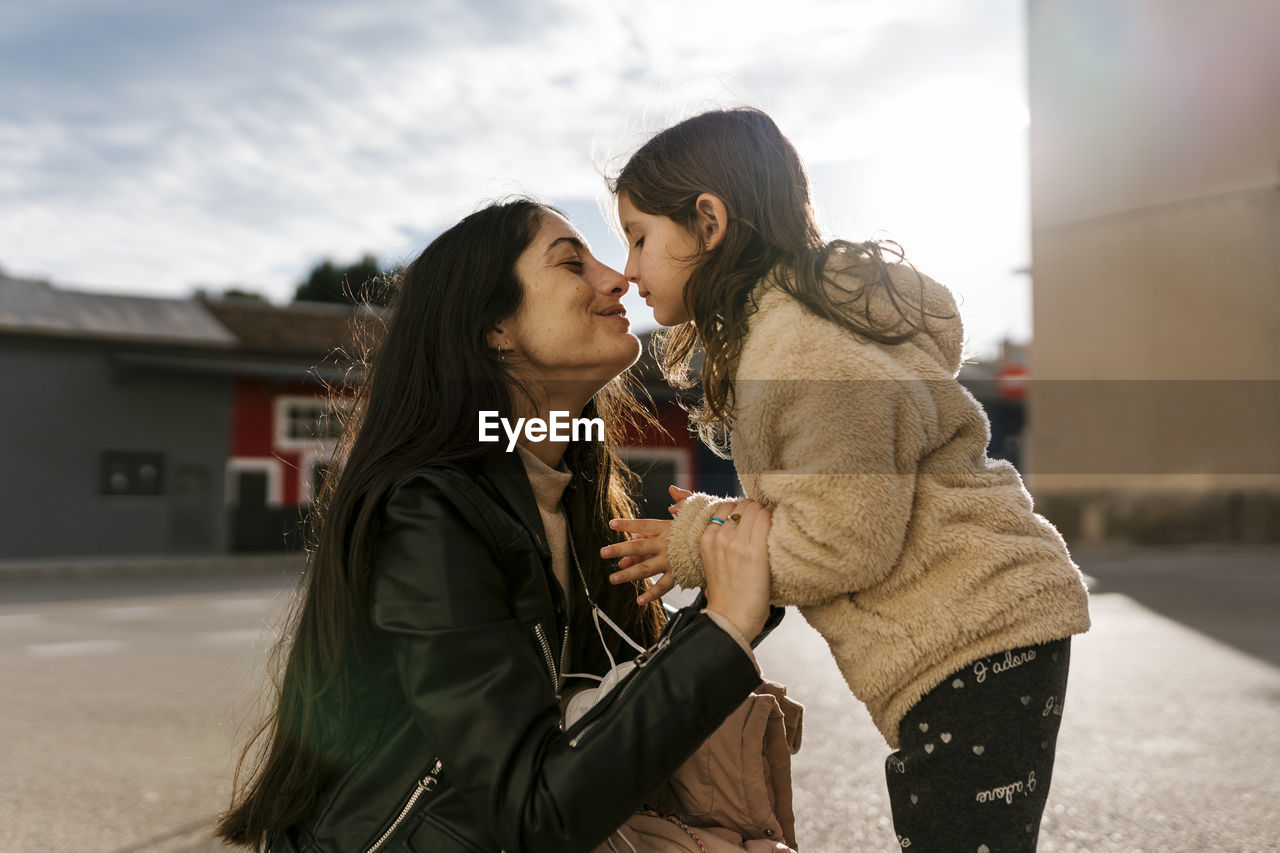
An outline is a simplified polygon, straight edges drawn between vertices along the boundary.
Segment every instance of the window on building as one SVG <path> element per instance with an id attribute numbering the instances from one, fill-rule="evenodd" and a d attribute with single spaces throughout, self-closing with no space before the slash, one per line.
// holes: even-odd
<path id="1" fill-rule="evenodd" d="M 165 493 L 165 457 L 163 453 L 107 450 L 102 452 L 100 459 L 100 495 L 161 495 Z"/>
<path id="2" fill-rule="evenodd" d="M 316 441 L 327 442 L 336 441 L 341 433 L 342 424 L 340 415 L 333 410 L 327 401 L 320 399 L 310 401 L 290 401 L 284 406 L 283 437 L 289 442 L 303 442 Z"/>

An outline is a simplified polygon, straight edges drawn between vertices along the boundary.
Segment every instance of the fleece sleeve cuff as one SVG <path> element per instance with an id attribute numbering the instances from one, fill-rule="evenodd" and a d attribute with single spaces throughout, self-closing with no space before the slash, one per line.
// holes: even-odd
<path id="1" fill-rule="evenodd" d="M 701 536 L 713 514 L 715 506 L 726 499 L 704 493 L 696 492 L 685 499 L 672 522 L 668 539 L 668 560 L 675 583 L 684 589 L 697 589 L 705 585 L 705 572 L 702 564 L 699 544 Z"/>

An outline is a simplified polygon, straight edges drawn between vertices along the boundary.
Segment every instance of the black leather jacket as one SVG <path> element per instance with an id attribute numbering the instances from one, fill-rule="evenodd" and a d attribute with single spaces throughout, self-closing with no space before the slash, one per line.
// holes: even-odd
<path id="1" fill-rule="evenodd" d="M 374 853 L 478 851 L 587 851 L 598 845 L 717 728 L 761 680 L 743 649 L 700 610 L 704 599 L 672 616 L 662 638 L 639 659 L 642 664 L 576 725 L 561 731 L 556 689 L 567 621 L 535 499 L 518 454 L 499 453 L 480 461 L 425 467 L 401 479 L 386 498 L 371 591 L 371 615 L 381 647 L 369 654 L 369 740 L 322 795 L 306 825 L 287 828 L 270 841 L 271 853 Z M 775 609 L 768 630 L 782 617 Z"/>

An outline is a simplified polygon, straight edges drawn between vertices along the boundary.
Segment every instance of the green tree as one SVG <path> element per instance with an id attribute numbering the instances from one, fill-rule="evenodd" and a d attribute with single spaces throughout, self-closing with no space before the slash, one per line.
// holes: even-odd
<path id="1" fill-rule="evenodd" d="M 267 302 L 266 298 L 263 294 L 249 290 L 239 286 L 233 286 L 224 290 L 222 294 L 222 299 L 243 299 L 263 302 Z"/>
<path id="2" fill-rule="evenodd" d="M 384 275 L 373 254 L 366 254 L 352 265 L 340 266 L 326 258 L 312 269 L 307 279 L 299 285 L 295 293 L 295 300 L 351 304 L 357 302 L 369 302 L 376 305 L 385 305 L 389 296 L 384 285 Z"/>

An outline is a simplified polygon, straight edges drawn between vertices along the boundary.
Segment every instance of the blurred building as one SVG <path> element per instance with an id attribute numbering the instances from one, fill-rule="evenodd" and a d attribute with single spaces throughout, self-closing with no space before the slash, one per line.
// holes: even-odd
<path id="1" fill-rule="evenodd" d="M 1028 0 L 1028 27 L 1034 323 L 1025 464 L 1038 507 L 1075 541 L 1258 541 L 1280 539 L 1280 50 L 1280 5 L 1270 0 L 1240 0 L 1211 4 L 1157 0 Z"/>
<path id="2" fill-rule="evenodd" d="M 275 551 L 300 548 L 310 501 L 335 448 L 340 423 L 331 406 L 343 404 L 363 378 L 352 357 L 376 316 L 347 306 L 311 303 L 278 306 L 251 299 L 164 299 L 81 292 L 0 274 L 0 397 L 7 401 L 0 436 L 0 559 L 16 559 Z M 731 462 L 716 457 L 689 433 L 685 414 L 647 355 L 637 369 L 663 429 L 633 433 L 623 455 L 642 478 L 637 496 L 643 515 L 666 518 L 668 483 L 726 494 L 740 492 Z"/>
<path id="3" fill-rule="evenodd" d="M 363 324 L 375 322 L 373 314 L 344 305 L 309 302 L 280 306 L 252 299 L 202 299 L 202 307 L 236 338 L 236 358 L 218 365 L 232 379 L 231 414 L 225 473 L 228 549 L 239 552 L 259 552 L 301 547 L 306 513 L 333 453 L 341 428 L 340 413 L 333 410 L 350 398 L 363 376 L 352 357 L 361 347 L 357 337 L 370 329 Z"/>
<path id="4" fill-rule="evenodd" d="M 334 447 L 327 400 L 331 386 L 341 390 L 349 379 L 353 308 L 304 303 L 284 308 L 252 300 L 161 299 L 80 292 L 0 275 L 0 398 L 7 401 L 0 436 L 0 558 L 65 557 L 279 550 L 299 545 L 300 523 L 320 466 Z"/>
<path id="5" fill-rule="evenodd" d="M 235 337 L 193 301 L 112 296 L 59 290 L 44 282 L 0 278 L 0 398 L 5 402 L 0 437 L 0 557 L 78 556 L 127 553 L 220 551 L 225 539 L 223 474 L 231 416 L 232 378 L 218 373 L 174 370 L 169 366 L 194 360 L 218 360 L 235 350 Z"/>

